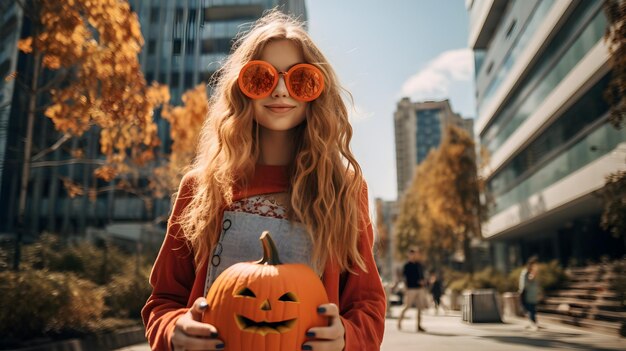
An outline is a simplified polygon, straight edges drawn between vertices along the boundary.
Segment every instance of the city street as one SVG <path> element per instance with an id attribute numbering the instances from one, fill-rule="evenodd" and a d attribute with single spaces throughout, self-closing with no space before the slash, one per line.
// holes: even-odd
<path id="1" fill-rule="evenodd" d="M 624 113 L 626 82 L 626 0 L 452 0 L 386 1 L 364 0 L 0 0 L 0 351 L 151 351 L 145 336 L 147 324 L 153 348 L 190 348 L 203 343 L 227 348 L 278 348 L 266 334 L 271 333 L 289 348 L 339 348 L 347 340 L 347 351 L 626 350 L 626 119 Z M 202 313 L 229 312 L 212 320 L 220 340 L 192 329 L 210 326 L 173 318 L 189 310 L 181 307 L 200 296 L 208 298 Z M 398 326 L 402 303 L 415 307 L 448 306 L 455 311 L 424 310 L 418 325 L 414 308 Z M 325 300 L 341 305 L 330 320 L 319 315 L 336 311 L 319 305 Z M 233 312 L 234 300 L 245 301 L 244 311 Z M 171 334 L 176 322 L 187 334 Z M 330 338 L 311 346 L 311 337 Z"/>
<path id="2" fill-rule="evenodd" d="M 385 351 L 432 350 L 443 351 L 456 350 L 479 350 L 483 351 L 500 350 L 515 351 L 538 350 L 624 350 L 626 346 L 626 339 L 601 333 L 586 331 L 582 329 L 553 324 L 541 324 L 541 315 L 537 316 L 542 327 L 538 332 L 525 329 L 526 321 L 520 318 L 508 318 L 504 324 L 470 324 L 462 322 L 460 314 L 435 316 L 428 312 L 423 318 L 422 325 L 427 333 L 415 333 L 415 314 L 412 310 L 406 313 L 412 318 L 403 320 L 402 331 L 396 330 L 397 319 L 391 318 L 386 320 L 385 336 L 381 350 Z M 399 315 L 399 307 L 393 307 L 392 312 L 392 317 Z"/>
<path id="3" fill-rule="evenodd" d="M 402 326 L 402 331 L 397 330 L 397 317 L 399 313 L 399 307 L 392 307 L 392 317 L 386 320 L 385 336 L 381 350 L 388 351 L 431 350 L 442 351 L 461 350 L 465 351 L 476 350 L 485 351 L 498 350 L 516 351 L 539 350 L 597 350 L 601 351 L 616 350 L 624 350 L 626 346 L 626 339 L 606 334 L 554 324 L 543 324 L 539 331 L 533 331 L 525 329 L 526 321 L 520 318 L 510 318 L 501 324 L 469 324 L 462 322 L 460 314 L 434 315 L 430 310 L 423 318 L 422 326 L 426 329 L 426 333 L 415 333 L 415 310 L 408 311 Z M 116 350 L 119 351 L 149 351 L 147 344 L 143 344 Z"/>

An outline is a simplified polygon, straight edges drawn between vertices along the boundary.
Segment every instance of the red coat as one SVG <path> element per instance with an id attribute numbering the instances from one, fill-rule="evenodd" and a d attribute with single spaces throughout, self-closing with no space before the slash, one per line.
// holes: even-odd
<path id="1" fill-rule="evenodd" d="M 194 263 L 193 254 L 183 238 L 173 235 L 181 229 L 172 219 L 177 217 L 188 204 L 193 193 L 193 176 L 188 174 L 182 180 L 162 248 L 155 262 L 150 279 L 153 291 L 142 311 L 142 316 L 146 329 L 146 335 L 153 350 L 169 350 L 171 337 L 177 318 L 186 313 L 196 299 L 203 295 L 207 265 L 196 267 Z M 355 274 L 340 272 L 337 266 L 330 264 L 326 265 L 322 279 L 330 301 L 338 305 L 345 330 L 345 351 L 360 351 L 379 350 L 383 337 L 386 302 L 384 292 L 373 256 L 373 233 L 367 205 L 367 188 L 363 187 L 361 217 L 365 219 L 360 224 L 360 238 L 358 247 L 367 267 L 367 273 L 355 267 Z M 233 201 L 255 195 L 283 192 L 287 191 L 288 183 L 284 166 L 258 166 L 255 176 L 247 188 L 234 194 Z"/>

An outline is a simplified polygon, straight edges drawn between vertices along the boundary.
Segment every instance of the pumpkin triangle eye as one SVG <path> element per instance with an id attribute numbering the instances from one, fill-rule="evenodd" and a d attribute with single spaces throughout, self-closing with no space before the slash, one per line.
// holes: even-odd
<path id="1" fill-rule="evenodd" d="M 253 291 L 252 292 L 248 287 L 244 288 L 237 293 L 237 296 L 243 296 L 252 297 L 256 298 L 256 296 Z"/>
<path id="2" fill-rule="evenodd" d="M 281 301 L 294 302 L 298 302 L 298 300 L 294 293 L 288 292 L 284 294 L 277 300 Z"/>

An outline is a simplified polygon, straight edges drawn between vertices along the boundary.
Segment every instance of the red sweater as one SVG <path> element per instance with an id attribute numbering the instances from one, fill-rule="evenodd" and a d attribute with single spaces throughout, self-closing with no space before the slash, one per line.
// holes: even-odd
<path id="1" fill-rule="evenodd" d="M 153 267 L 150 279 L 153 291 L 142 311 L 143 322 L 146 327 L 146 335 L 153 350 L 169 350 L 172 333 L 177 319 L 189 309 L 197 298 L 203 296 L 207 265 L 195 266 L 192 252 L 182 236 L 177 235 L 181 227 L 171 220 L 177 217 L 189 203 L 193 193 L 193 175 L 187 174 L 182 180 L 162 247 Z M 330 264 L 326 265 L 322 279 L 330 301 L 338 305 L 345 330 L 345 351 L 360 351 L 379 350 L 383 335 L 386 303 L 384 292 L 373 257 L 373 233 L 367 205 L 367 188 L 364 186 L 361 210 L 360 237 L 358 247 L 367 267 L 367 273 L 354 266 L 355 274 L 340 272 L 337 266 Z M 284 167 L 280 166 L 258 166 L 254 177 L 247 188 L 234 192 L 234 201 L 255 195 L 285 192 L 288 188 L 288 181 Z"/>

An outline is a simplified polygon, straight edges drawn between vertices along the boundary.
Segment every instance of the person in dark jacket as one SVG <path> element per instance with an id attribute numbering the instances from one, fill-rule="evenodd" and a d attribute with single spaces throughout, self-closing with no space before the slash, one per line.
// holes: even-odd
<path id="1" fill-rule="evenodd" d="M 401 330 L 401 324 L 406 311 L 413 306 L 415 306 L 417 310 L 417 331 L 425 332 L 421 325 L 421 311 L 428 308 L 428 304 L 426 288 L 426 284 L 427 284 L 423 266 L 421 262 L 421 255 L 418 248 L 414 248 L 409 250 L 408 256 L 409 260 L 403 267 L 403 277 L 405 281 L 406 291 L 404 302 L 404 307 L 402 310 L 397 323 L 398 330 Z"/>
<path id="2" fill-rule="evenodd" d="M 431 271 L 429 281 L 429 286 L 431 295 L 433 299 L 435 309 L 435 313 L 438 314 L 440 306 L 445 310 L 445 305 L 441 303 L 441 298 L 444 292 L 443 282 L 441 276 L 435 271 Z"/>

